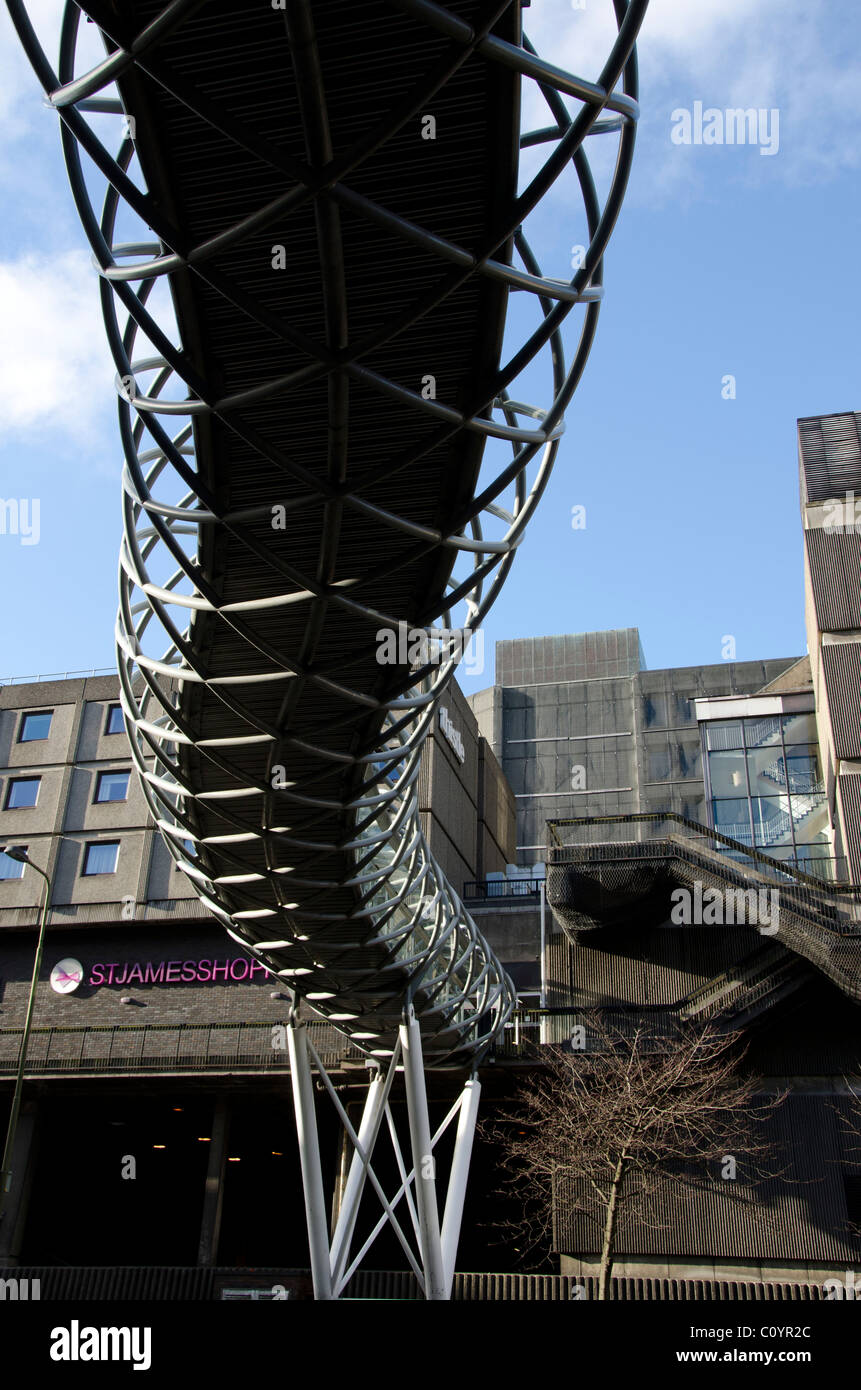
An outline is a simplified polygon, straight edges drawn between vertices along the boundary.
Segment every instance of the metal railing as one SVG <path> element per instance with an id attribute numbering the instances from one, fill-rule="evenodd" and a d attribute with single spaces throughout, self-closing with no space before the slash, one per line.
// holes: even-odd
<path id="1" fill-rule="evenodd" d="M 84 678 L 88 678 L 105 675 L 117 675 L 116 666 L 105 668 L 95 668 L 72 671 L 37 674 L 22 676 L 12 676 L 0 677 L 0 686 L 6 685 L 40 683 L 55 680 L 62 680 Z"/>
<path id="2" fill-rule="evenodd" d="M 673 812 L 648 812 L 595 817 L 568 818 L 547 822 L 549 863 L 565 863 L 567 853 L 575 850 L 626 845 L 631 849 L 671 838 L 695 841 L 717 853 L 725 853 L 740 869 L 747 865 L 763 877 L 778 883 L 806 886 L 816 891 L 817 899 L 834 895 L 861 902 L 861 885 L 799 870 L 790 860 L 779 860 L 726 834 Z M 835 856 L 821 856 L 821 863 L 834 866 L 835 873 L 848 873 L 848 860 Z"/>
<path id="3" fill-rule="evenodd" d="M 471 904 L 477 902 L 496 901 L 514 898 L 538 902 L 540 897 L 540 889 L 543 879 L 521 878 L 507 878 L 496 880 L 468 881 L 463 884 L 463 896 L 465 901 Z"/>

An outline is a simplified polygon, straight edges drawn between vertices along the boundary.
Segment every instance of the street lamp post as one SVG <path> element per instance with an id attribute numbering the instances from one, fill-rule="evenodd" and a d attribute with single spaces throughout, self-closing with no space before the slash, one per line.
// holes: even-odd
<path id="1" fill-rule="evenodd" d="M 4 1213 L 6 1198 L 11 1187 L 12 1172 L 10 1167 L 22 1096 L 24 1074 L 38 979 L 41 965 L 51 885 L 49 875 L 29 859 L 25 849 L 8 845 L 3 851 L 10 858 L 31 867 L 45 879 L 45 886 L 38 939 L 23 1033 L 20 1048 L 14 1093 L 0 1172 L 0 1221 Z"/>

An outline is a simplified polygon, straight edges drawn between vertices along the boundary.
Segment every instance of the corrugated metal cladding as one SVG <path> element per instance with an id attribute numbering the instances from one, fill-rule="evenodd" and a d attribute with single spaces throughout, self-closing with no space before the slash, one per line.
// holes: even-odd
<path id="1" fill-rule="evenodd" d="M 842 822 L 849 860 L 853 864 L 861 864 L 861 776 L 849 774 L 841 777 L 838 782 L 838 789 L 843 811 Z"/>
<path id="2" fill-rule="evenodd" d="M 516 861 L 516 804 L 514 795 L 488 743 L 481 741 L 479 771 L 479 833 L 482 840 L 478 857 L 480 863 L 480 876 L 485 876 L 488 871 L 501 867 L 496 862 L 490 863 L 488 858 L 501 859 L 503 863 Z"/>
<path id="3" fill-rule="evenodd" d="M 649 1198 L 643 1221 L 621 1209 L 616 1248 L 618 1258 L 708 1258 L 854 1265 L 861 1256 L 861 1238 L 850 1233 L 841 1172 L 858 1173 L 858 1140 L 846 1132 L 838 1115 L 849 1117 L 849 1098 L 834 1096 L 827 1105 L 821 1097 L 794 1094 L 763 1123 L 763 1131 L 773 1144 L 772 1168 L 781 1172 L 756 1187 L 745 1180 L 746 1164 L 739 1154 L 736 1181 L 722 1180 L 715 1164 L 712 1174 L 695 1173 L 679 1182 L 662 1181 Z M 600 1248 L 600 1232 L 593 1221 L 575 1211 L 575 1183 L 570 1179 L 558 1184 L 554 1245 L 561 1254 L 596 1255 Z M 585 1185 L 580 1200 L 587 1200 Z"/>
<path id="4" fill-rule="evenodd" d="M 14 1272 L 19 1279 L 40 1280 L 40 1301 L 207 1301 L 218 1297 L 217 1287 L 250 1287 L 249 1269 L 157 1267 L 82 1267 L 18 1267 Z M 816 1301 L 823 1297 L 821 1285 L 812 1283 L 751 1282 L 719 1280 L 624 1277 L 610 1279 L 610 1299 L 618 1301 L 660 1300 L 665 1301 Z M 591 1276 L 536 1275 L 479 1273 L 455 1275 L 452 1297 L 454 1301 L 570 1301 L 578 1289 L 584 1289 L 586 1299 L 597 1297 L 598 1278 Z M 361 1271 L 352 1279 L 347 1296 L 355 1299 L 420 1300 L 416 1278 L 408 1271 Z M 298 1275 L 308 1277 L 308 1271 L 254 1270 L 254 1286 L 263 1287 L 267 1275 L 273 1284 L 294 1284 Z"/>
<path id="5" fill-rule="evenodd" d="M 861 628 L 861 536 L 856 532 L 826 531 L 820 528 L 811 528 L 804 531 L 817 624 L 820 631 L 837 632 Z"/>
<path id="6" fill-rule="evenodd" d="M 620 1277 L 610 1279 L 609 1298 L 613 1301 L 819 1301 L 823 1296 L 821 1285 L 812 1283 L 753 1282 L 721 1280 Z M 455 1275 L 452 1293 L 452 1301 L 571 1301 L 575 1296 L 587 1300 L 597 1298 L 598 1280 L 596 1276 L 466 1273 Z M 356 1275 L 350 1287 L 351 1297 L 415 1299 L 420 1297 L 416 1281 L 410 1273 L 372 1272 Z"/>
<path id="7" fill-rule="evenodd" d="M 166 1301 L 205 1301 L 211 1299 L 215 1276 L 222 1271 L 209 1267 L 81 1267 L 38 1266 L 15 1268 L 14 1273 L 18 1279 L 40 1280 L 40 1301 L 136 1301 L 143 1300 Z"/>
<path id="8" fill-rule="evenodd" d="M 559 992 L 553 1003 L 577 1009 L 609 1004 L 641 1004 L 671 1006 L 764 943 L 750 929 L 727 927 L 720 930 L 693 930 L 682 927 L 647 930 L 635 926 L 629 931 L 616 930 L 610 935 L 600 931 L 574 945 L 563 934 L 553 934 L 548 947 L 548 982 L 552 993 Z"/>
<path id="9" fill-rule="evenodd" d="M 841 759 L 861 759 L 861 642 L 825 644 L 821 649 L 829 711 L 834 737 L 835 755 Z"/>
<path id="10" fill-rule="evenodd" d="M 842 496 L 849 490 L 861 496 L 861 411 L 828 416 L 807 418 L 798 420 L 799 458 L 803 499 L 809 503 Z"/>
<path id="11" fill-rule="evenodd" d="M 638 628 L 624 629 L 499 641 L 496 645 L 496 685 L 501 686 L 518 686 L 526 684 L 583 680 L 634 675 L 641 669 L 642 653 Z"/>

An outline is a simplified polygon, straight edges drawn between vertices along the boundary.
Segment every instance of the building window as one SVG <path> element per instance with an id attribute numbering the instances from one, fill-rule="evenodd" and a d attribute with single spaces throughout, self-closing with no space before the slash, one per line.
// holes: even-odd
<path id="1" fill-rule="evenodd" d="M 810 742 L 787 742 L 789 735 L 799 740 L 811 731 L 814 716 L 808 713 L 792 715 L 705 722 L 707 781 L 711 802 L 711 822 L 714 828 L 746 845 L 753 846 L 775 858 L 788 860 L 820 876 L 829 872 L 826 860 L 832 851 L 824 786 L 817 745 Z"/>
<path id="2" fill-rule="evenodd" d="M 106 771 L 98 775 L 95 798 L 96 802 L 118 802 L 127 800 L 129 778 L 129 771 Z"/>
<path id="3" fill-rule="evenodd" d="M 745 798 L 713 800 L 712 804 L 715 829 L 720 833 L 749 846 L 752 842 L 749 801 Z"/>
<path id="4" fill-rule="evenodd" d="M 731 721 L 710 721 L 705 725 L 707 745 L 707 749 L 720 751 L 741 748 L 743 744 L 741 720 Z"/>
<path id="5" fill-rule="evenodd" d="M 114 873 L 117 865 L 119 842 L 93 842 L 86 844 L 82 874 L 88 876 Z"/>
<path id="6" fill-rule="evenodd" d="M 709 768 L 712 796 L 716 798 L 746 798 L 748 789 L 745 767 L 745 755 L 741 749 L 720 749 L 709 753 Z"/>
<path id="7" fill-rule="evenodd" d="M 782 717 L 783 733 L 785 744 L 806 743 L 817 744 L 818 739 L 815 713 L 801 713 Z"/>
<path id="8" fill-rule="evenodd" d="M 8 880 L 21 879 L 23 876 L 25 865 L 21 862 L 15 860 L 11 858 L 4 852 L 0 852 L 0 880 Z M 15 846 L 15 847 L 26 851 L 27 846 Z"/>
<path id="9" fill-rule="evenodd" d="M 19 733 L 19 742 L 25 742 L 46 739 L 49 735 L 53 713 L 53 710 L 24 714 Z"/>
<path id="10" fill-rule="evenodd" d="M 5 805 L 5 809 L 18 809 L 36 807 L 41 777 L 31 777 L 10 780 L 8 787 Z"/>
<path id="11" fill-rule="evenodd" d="M 105 729 L 105 735 L 122 734 L 125 730 L 125 724 L 122 709 L 119 704 L 113 704 L 108 707 Z"/>
<path id="12" fill-rule="evenodd" d="M 193 859 L 195 854 L 195 849 L 194 842 L 188 838 L 184 838 L 180 842 L 185 854 L 188 859 Z M 176 861 L 173 867 L 178 871 L 181 867 L 180 862 Z"/>

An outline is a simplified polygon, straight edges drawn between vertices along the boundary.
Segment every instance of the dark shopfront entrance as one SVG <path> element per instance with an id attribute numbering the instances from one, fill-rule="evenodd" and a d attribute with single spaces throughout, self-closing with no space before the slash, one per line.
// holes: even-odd
<path id="1" fill-rule="evenodd" d="M 208 1176 L 223 1158 L 223 1197 L 218 1241 L 207 1262 L 231 1266 L 258 1265 L 308 1266 L 307 1240 L 290 1094 L 243 1094 L 228 1088 L 220 1094 L 225 1116 L 223 1143 L 219 1145 L 218 1096 L 201 1090 L 146 1086 L 134 1081 L 121 1091 L 113 1084 L 96 1084 L 72 1094 L 71 1088 L 41 1088 L 33 1154 L 33 1184 L 19 1263 L 29 1265 L 197 1265 L 201 1260 L 201 1231 L 213 1241 L 217 1202 L 205 1202 Z"/>
<path id="2" fill-rule="evenodd" d="M 230 1268 L 310 1268 L 301 1179 L 290 1085 L 226 1081 L 218 1091 L 189 1081 L 139 1080 L 27 1085 L 27 1104 L 37 1106 L 31 1157 L 33 1183 L 18 1263 L 27 1266 L 195 1266 L 202 1262 Z M 476 1137 L 458 1259 L 459 1270 L 508 1271 L 523 1268 L 523 1253 L 512 1244 L 504 1227 L 509 1205 L 499 1194 L 495 1150 Z M 333 1108 L 319 1097 L 318 1122 L 326 1193 L 331 1193 L 341 1148 L 339 1128 Z M 405 1269 L 407 1263 L 394 1234 L 385 1228 L 365 1263 L 371 1269 Z M 207 1175 L 218 1171 L 219 1111 L 222 1115 L 223 1196 L 219 1221 L 214 1200 L 206 1201 Z M 375 1168 L 389 1193 L 398 1186 L 397 1169 L 385 1139 L 375 1155 Z M 355 1254 L 381 1212 L 369 1188 L 356 1229 Z M 360 1088 L 349 1085 L 342 1095 L 358 1125 Z M 445 1139 L 437 1150 L 441 1174 L 447 1174 L 450 1145 Z M 432 1102 L 432 1129 L 443 1118 L 450 1101 Z M 489 1094 L 481 1109 L 484 1119 L 496 1107 Z M 405 1138 L 405 1117 L 397 1100 L 398 1123 Z M 398 1214 L 409 1229 L 409 1218 L 402 1202 Z M 0 1106 L 4 1132 L 8 1104 Z"/>

